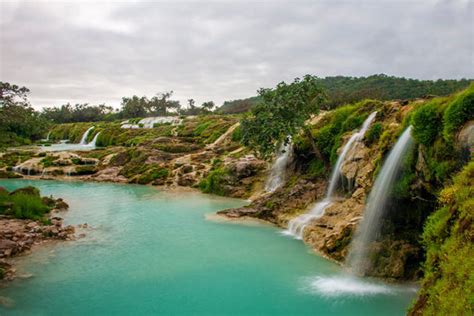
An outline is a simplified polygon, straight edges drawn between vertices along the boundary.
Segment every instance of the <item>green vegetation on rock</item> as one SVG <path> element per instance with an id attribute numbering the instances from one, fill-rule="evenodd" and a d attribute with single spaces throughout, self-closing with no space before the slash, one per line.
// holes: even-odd
<path id="1" fill-rule="evenodd" d="M 16 218 L 23 219 L 39 220 L 44 218 L 44 215 L 50 211 L 54 205 L 54 200 L 47 198 L 41 198 L 39 190 L 33 187 L 27 187 L 19 189 L 9 193 L 5 188 L 0 188 L 0 214 L 10 215 Z"/>
<path id="2" fill-rule="evenodd" d="M 454 183 L 443 190 L 439 196 L 440 207 L 428 219 L 424 227 L 422 241 L 426 251 L 426 261 L 424 265 L 424 277 L 422 281 L 422 286 L 417 299 L 410 312 L 411 315 L 472 315 L 474 311 L 474 279 L 473 275 L 474 267 L 473 225 L 474 221 L 474 162 L 470 162 L 454 179 Z"/>

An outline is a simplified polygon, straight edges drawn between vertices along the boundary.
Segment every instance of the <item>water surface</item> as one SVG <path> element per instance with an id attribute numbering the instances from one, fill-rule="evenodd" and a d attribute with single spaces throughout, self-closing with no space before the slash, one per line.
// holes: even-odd
<path id="1" fill-rule="evenodd" d="M 164 192 L 152 187 L 112 184 L 29 180 L 1 180 L 0 185 L 12 189 L 29 184 L 39 187 L 43 195 L 62 197 L 70 204 L 70 210 L 64 214 L 67 224 L 87 223 L 93 227 L 84 239 L 47 246 L 20 261 L 20 273 L 29 272 L 33 277 L 14 281 L 8 288 L 0 289 L 0 295 L 14 299 L 15 305 L 11 308 L 0 307 L 0 315 L 318 315 L 403 315 L 414 294 L 410 288 L 393 286 L 366 280 L 362 281 L 344 276 L 340 267 L 312 253 L 299 241 L 282 236 L 279 229 L 270 226 L 240 225 L 206 220 L 206 215 L 221 209 L 244 205 L 245 201 L 210 196 L 192 192 Z"/>

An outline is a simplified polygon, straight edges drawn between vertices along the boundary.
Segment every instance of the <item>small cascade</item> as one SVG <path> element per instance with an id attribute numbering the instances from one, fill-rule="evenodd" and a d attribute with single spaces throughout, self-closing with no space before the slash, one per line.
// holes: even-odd
<path id="1" fill-rule="evenodd" d="M 371 123 L 372 123 L 376 116 L 377 112 L 372 112 L 367 118 L 359 131 L 353 134 L 345 145 L 334 167 L 332 172 L 326 197 L 321 201 L 316 203 L 310 211 L 295 218 L 289 221 L 288 229 L 282 233 L 293 236 L 297 239 L 302 239 L 306 226 L 313 220 L 323 216 L 326 208 L 330 206 L 336 195 L 336 191 L 338 183 L 342 177 L 341 171 L 341 167 L 346 158 L 347 154 L 354 145 L 357 142 L 362 140 Z"/>
<path id="2" fill-rule="evenodd" d="M 82 136 L 81 140 L 79 144 L 82 145 L 86 145 L 87 143 L 87 139 L 89 134 L 92 129 L 94 129 L 94 126 L 93 126 L 89 128 L 88 128 Z"/>
<path id="3" fill-rule="evenodd" d="M 401 169 L 404 157 L 409 150 L 413 142 L 411 135 L 411 125 L 403 132 L 390 152 L 381 170 L 376 179 L 368 198 L 361 223 L 357 227 L 354 239 L 351 244 L 347 262 L 351 272 L 358 275 L 364 275 L 370 266 L 369 257 L 369 246 L 377 237 L 380 232 L 381 224 L 387 205 L 391 191 Z"/>
<path id="4" fill-rule="evenodd" d="M 288 142 L 282 143 L 277 155 L 277 157 L 271 169 L 270 175 L 265 185 L 265 191 L 270 193 L 275 191 L 281 186 L 282 186 L 285 180 L 286 173 L 286 169 L 288 165 L 292 159 L 293 147 L 291 137 L 288 137 Z"/>
<path id="5" fill-rule="evenodd" d="M 42 139 L 42 141 L 47 142 L 49 142 L 51 133 L 51 131 L 49 131 L 46 138 L 44 139 Z"/>
<path id="6" fill-rule="evenodd" d="M 94 147 L 94 148 L 96 147 L 96 143 L 99 135 L 100 135 L 101 132 L 98 132 L 94 137 L 92 141 L 86 145 L 89 147 Z"/>

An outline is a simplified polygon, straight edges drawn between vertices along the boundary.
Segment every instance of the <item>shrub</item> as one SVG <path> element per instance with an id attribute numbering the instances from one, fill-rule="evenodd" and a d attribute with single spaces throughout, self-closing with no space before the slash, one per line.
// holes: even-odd
<path id="1" fill-rule="evenodd" d="M 210 172 L 207 178 L 202 180 L 198 185 L 202 192 L 207 193 L 211 193 L 219 195 L 225 195 L 225 191 L 222 185 L 224 183 L 224 179 L 227 174 L 227 172 L 223 169 L 219 168 Z"/>
<path id="2" fill-rule="evenodd" d="M 46 213 L 50 212 L 49 200 L 40 198 L 39 190 L 33 187 L 24 187 L 16 190 L 10 193 L 4 189 L 0 189 L 0 213 L 10 215 L 16 218 L 38 220 L 42 219 Z"/>
<path id="3" fill-rule="evenodd" d="M 365 143 L 368 147 L 369 146 L 379 140 L 380 137 L 383 131 L 383 125 L 379 122 L 377 122 L 373 124 L 366 133 L 365 138 Z"/>
<path id="4" fill-rule="evenodd" d="M 443 135 L 445 140 L 449 142 L 453 141 L 454 134 L 464 123 L 470 120 L 474 119 L 474 84 L 471 84 L 471 86 L 461 94 L 452 102 L 449 104 L 444 113 L 444 120 Z"/>
<path id="5" fill-rule="evenodd" d="M 412 134 L 416 141 L 427 146 L 431 145 L 434 140 L 438 134 L 440 130 L 441 126 L 441 116 L 437 108 L 440 105 L 436 102 L 430 102 L 416 109 L 412 116 L 411 122 L 413 126 L 412 130 Z"/>

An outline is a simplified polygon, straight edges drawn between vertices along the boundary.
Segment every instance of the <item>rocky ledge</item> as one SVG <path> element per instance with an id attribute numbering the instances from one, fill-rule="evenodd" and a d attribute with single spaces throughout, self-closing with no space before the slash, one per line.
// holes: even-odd
<path id="1" fill-rule="evenodd" d="M 58 209 L 54 209 L 51 213 L 52 214 L 46 224 L 39 221 L 21 219 L 17 219 L 9 216 L 1 215 L 0 218 L 0 280 L 8 281 L 14 279 L 16 270 L 14 267 L 12 259 L 17 256 L 28 253 L 34 245 L 38 245 L 48 241 L 59 240 L 75 240 L 75 227 L 69 225 L 64 227 L 62 218 L 57 216 Z M 62 210 L 68 205 L 61 200 Z"/>

